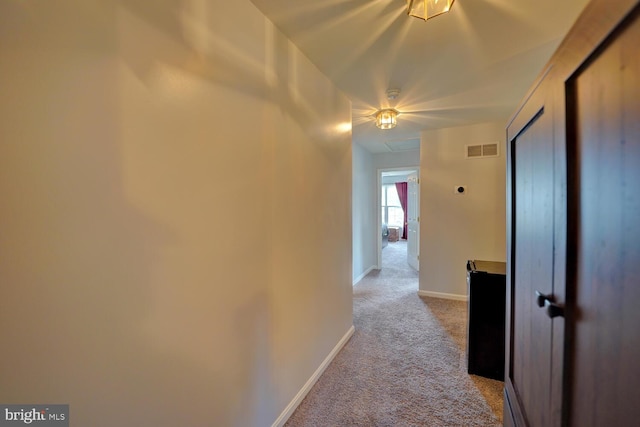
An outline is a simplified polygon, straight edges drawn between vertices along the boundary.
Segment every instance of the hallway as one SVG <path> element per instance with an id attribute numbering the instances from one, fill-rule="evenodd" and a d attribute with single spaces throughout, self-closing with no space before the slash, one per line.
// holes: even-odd
<path id="1" fill-rule="evenodd" d="M 417 286 L 418 272 L 409 266 L 407 259 L 407 240 L 400 240 L 396 242 L 389 242 L 382 250 L 382 269 L 393 269 L 403 273 L 407 278 L 414 277 L 416 278 L 416 290 Z"/>
<path id="2" fill-rule="evenodd" d="M 334 360 L 289 420 L 286 426 L 450 426 L 454 425 L 477 426 L 499 426 L 502 420 L 502 382 L 471 376 L 466 373 L 465 343 L 466 335 L 466 302 L 417 297 L 418 273 L 409 267 L 406 261 L 406 241 L 390 243 L 383 250 L 383 268 L 370 273 L 354 287 L 354 316 L 355 334 Z"/>

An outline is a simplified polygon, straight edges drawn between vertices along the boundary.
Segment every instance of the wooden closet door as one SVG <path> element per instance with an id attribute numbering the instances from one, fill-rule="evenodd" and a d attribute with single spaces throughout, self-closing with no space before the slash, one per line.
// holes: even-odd
<path id="1" fill-rule="evenodd" d="M 554 163 L 553 120 L 551 112 L 543 107 L 543 94 L 538 93 L 529 103 L 529 107 L 540 105 L 522 112 L 518 120 L 525 125 L 510 142 L 512 184 L 511 265 L 508 295 L 510 302 L 509 326 L 510 344 L 508 351 L 507 391 L 510 400 L 518 400 L 511 403 L 518 413 L 514 414 L 516 425 L 542 426 L 546 427 L 558 424 L 558 420 L 553 420 L 552 402 L 549 396 L 551 388 L 552 321 L 537 304 L 536 291 L 549 295 L 553 295 L 554 215 Z M 511 388 L 515 391 L 509 394 Z"/>
<path id="2" fill-rule="evenodd" d="M 635 14 L 593 57 L 570 83 L 568 106 L 572 106 L 576 137 L 568 141 L 569 193 L 569 220 L 568 285 L 572 292 L 566 297 L 574 301 L 569 335 L 574 338 L 569 365 L 571 390 L 569 397 L 570 411 L 565 414 L 571 426 L 623 426 L 638 425 L 640 412 L 640 48 L 640 23 L 637 7 Z"/>

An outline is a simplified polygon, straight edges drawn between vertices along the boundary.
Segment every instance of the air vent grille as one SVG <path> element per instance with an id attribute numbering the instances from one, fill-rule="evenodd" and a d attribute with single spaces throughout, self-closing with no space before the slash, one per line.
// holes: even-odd
<path id="1" fill-rule="evenodd" d="M 465 157 L 468 158 L 499 157 L 499 143 L 489 143 L 487 144 L 465 145 Z"/>
<path id="2" fill-rule="evenodd" d="M 498 156 L 498 144 L 494 143 L 490 144 L 484 144 L 482 147 L 482 155 L 485 156 Z"/>
<path id="3" fill-rule="evenodd" d="M 468 145 L 466 146 L 467 150 L 467 154 L 466 156 L 467 158 L 478 157 L 482 157 L 482 145 Z"/>

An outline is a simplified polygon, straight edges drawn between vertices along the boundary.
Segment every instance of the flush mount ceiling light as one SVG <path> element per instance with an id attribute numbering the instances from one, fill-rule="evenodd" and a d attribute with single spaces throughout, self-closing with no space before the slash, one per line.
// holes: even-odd
<path id="1" fill-rule="evenodd" d="M 376 126 L 381 129 L 385 130 L 394 128 L 397 124 L 397 119 L 398 111 L 394 109 L 382 109 L 377 112 L 375 117 L 376 121 Z"/>
<path id="2" fill-rule="evenodd" d="M 408 0 L 407 14 L 411 16 L 426 20 L 447 12 L 450 10 L 455 0 Z"/>

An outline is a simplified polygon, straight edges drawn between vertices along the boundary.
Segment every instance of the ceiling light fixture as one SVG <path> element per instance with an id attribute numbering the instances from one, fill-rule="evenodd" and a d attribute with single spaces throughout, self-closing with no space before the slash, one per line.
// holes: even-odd
<path id="1" fill-rule="evenodd" d="M 408 0 L 407 14 L 411 16 L 426 20 L 447 12 L 450 10 L 455 0 Z"/>
<path id="2" fill-rule="evenodd" d="M 384 109 L 378 111 L 375 116 L 376 122 L 377 127 L 384 130 L 389 129 L 396 127 L 397 123 L 397 119 L 398 111 L 394 109 Z"/>
<path id="3" fill-rule="evenodd" d="M 398 97 L 400 93 L 400 89 L 389 89 L 386 91 L 387 99 L 390 100 L 394 100 Z"/>

